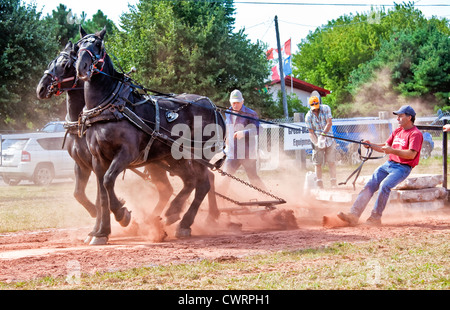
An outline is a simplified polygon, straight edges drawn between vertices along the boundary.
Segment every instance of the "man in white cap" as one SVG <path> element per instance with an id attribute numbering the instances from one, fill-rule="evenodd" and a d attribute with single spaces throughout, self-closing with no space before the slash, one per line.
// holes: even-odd
<path id="1" fill-rule="evenodd" d="M 387 203 L 392 188 L 404 180 L 410 175 L 411 171 L 419 162 L 423 139 L 422 133 L 414 124 L 416 114 L 413 108 L 408 105 L 404 105 L 397 111 L 392 113 L 397 116 L 399 126 L 383 144 L 372 144 L 367 140 L 363 141 L 365 148 L 370 147 L 378 152 L 383 152 L 389 155 L 389 160 L 377 169 L 357 197 L 349 213 L 339 212 L 338 217 L 350 226 L 357 225 L 359 218 L 363 212 L 374 193 L 379 190 L 376 202 L 370 216 L 365 223 L 368 225 L 377 226 L 381 225 L 381 217 Z"/>
<path id="2" fill-rule="evenodd" d="M 310 111 L 306 114 L 305 119 L 306 124 L 309 130 L 310 139 L 313 145 L 313 149 L 312 160 L 315 168 L 316 178 L 317 178 L 316 183 L 317 187 L 323 188 L 322 174 L 322 166 L 327 162 L 329 169 L 331 187 L 337 187 L 336 176 L 336 144 L 333 138 L 323 136 L 328 134 L 332 127 L 332 117 L 331 108 L 327 105 L 321 103 L 318 96 L 310 96 L 309 101 Z"/>
<path id="3" fill-rule="evenodd" d="M 223 170 L 233 175 L 241 165 L 242 165 L 252 185 L 262 189 L 267 189 L 257 173 L 257 156 L 256 141 L 259 130 L 258 114 L 254 111 L 244 105 L 244 99 L 240 90 L 234 90 L 230 96 L 230 101 L 231 107 L 227 109 L 233 114 L 226 113 L 227 137 L 227 145 L 226 149 L 227 159 Z M 224 190 L 226 191 L 228 184 L 227 180 L 222 185 Z"/>

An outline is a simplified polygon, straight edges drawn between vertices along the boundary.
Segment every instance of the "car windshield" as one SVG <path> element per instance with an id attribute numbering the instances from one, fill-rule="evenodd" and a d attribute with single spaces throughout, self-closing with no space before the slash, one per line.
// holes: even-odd
<path id="1" fill-rule="evenodd" d="M 63 124 L 59 123 L 50 123 L 46 125 L 39 131 L 44 132 L 63 132 L 65 131 L 64 126 Z"/>

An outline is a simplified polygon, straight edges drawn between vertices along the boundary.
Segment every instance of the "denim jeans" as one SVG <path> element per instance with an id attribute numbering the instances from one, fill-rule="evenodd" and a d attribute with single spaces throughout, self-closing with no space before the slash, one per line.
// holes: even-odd
<path id="1" fill-rule="evenodd" d="M 388 161 L 376 169 L 370 179 L 359 194 L 350 211 L 353 214 L 360 217 L 374 193 L 379 189 L 379 192 L 373 209 L 371 214 L 371 218 L 380 219 L 387 203 L 392 188 L 393 188 L 408 177 L 412 169 L 410 165 L 400 164 L 392 161 Z"/>

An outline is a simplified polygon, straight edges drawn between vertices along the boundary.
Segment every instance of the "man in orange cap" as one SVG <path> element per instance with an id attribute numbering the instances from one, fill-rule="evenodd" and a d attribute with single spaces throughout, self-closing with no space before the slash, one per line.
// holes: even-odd
<path id="1" fill-rule="evenodd" d="M 310 139 L 313 145 L 313 151 L 312 160 L 315 166 L 315 171 L 317 179 L 316 183 L 318 188 L 323 188 L 322 173 L 322 167 L 326 162 L 329 168 L 331 187 L 337 187 L 336 176 L 336 144 L 333 138 L 323 136 L 332 129 L 332 116 L 330 106 L 323 104 L 318 96 L 310 96 L 309 101 L 310 110 L 306 115 L 305 119 L 309 132 Z"/>

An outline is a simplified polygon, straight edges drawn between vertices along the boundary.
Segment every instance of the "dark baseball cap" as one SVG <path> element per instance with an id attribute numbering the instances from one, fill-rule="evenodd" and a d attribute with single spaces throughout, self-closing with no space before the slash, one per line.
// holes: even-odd
<path id="1" fill-rule="evenodd" d="M 417 115 L 416 114 L 416 113 L 412 107 L 408 105 L 404 105 L 397 111 L 393 112 L 394 115 L 403 114 L 407 114 L 413 116 Z"/>

